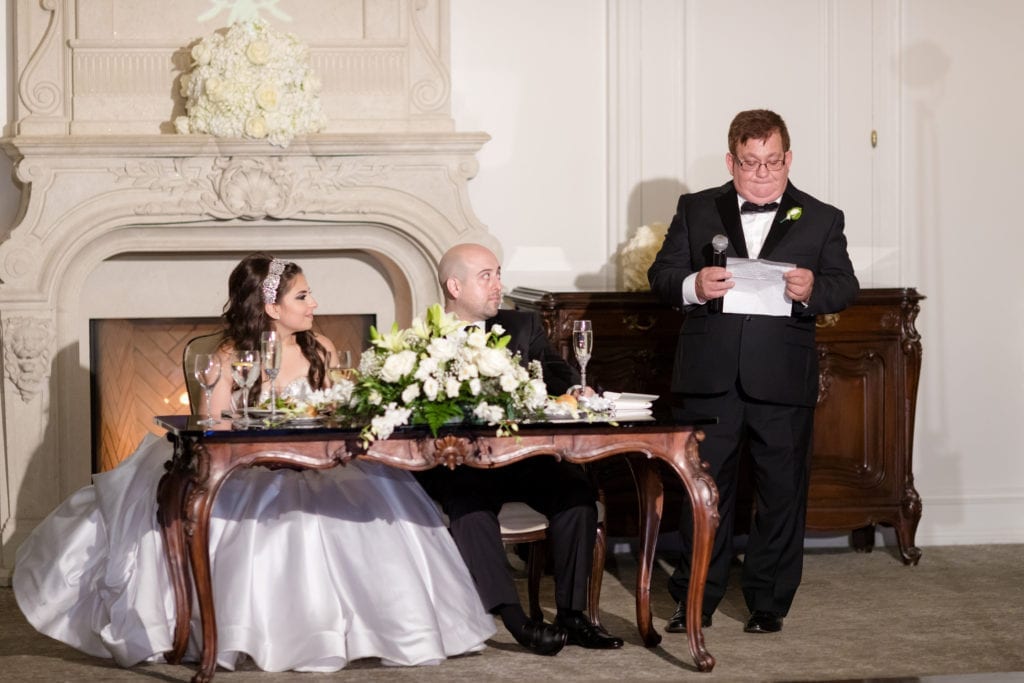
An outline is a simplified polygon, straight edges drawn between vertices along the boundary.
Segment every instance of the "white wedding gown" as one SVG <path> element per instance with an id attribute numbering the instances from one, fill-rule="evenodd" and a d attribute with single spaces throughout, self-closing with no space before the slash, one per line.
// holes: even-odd
<path id="1" fill-rule="evenodd" d="M 353 660 L 372 657 L 397 666 L 438 663 L 447 657 L 481 649 L 495 631 L 494 619 L 484 611 L 469 574 L 431 499 L 408 472 L 369 462 L 354 461 L 327 471 L 269 470 L 259 467 L 237 471 L 224 483 L 213 508 L 210 527 L 210 550 L 218 639 L 218 665 L 233 670 L 244 653 L 263 670 L 337 671 Z M 94 656 L 113 657 L 122 667 L 161 659 L 173 644 L 174 600 L 166 569 L 163 543 L 156 518 L 156 489 L 172 450 L 164 438 L 146 437 L 136 452 L 112 471 L 94 475 L 94 483 L 74 493 L 37 527 L 18 550 L 13 578 L 16 600 L 30 623 L 41 632 Z M 195 605 L 186 660 L 198 660 L 201 630 Z"/>

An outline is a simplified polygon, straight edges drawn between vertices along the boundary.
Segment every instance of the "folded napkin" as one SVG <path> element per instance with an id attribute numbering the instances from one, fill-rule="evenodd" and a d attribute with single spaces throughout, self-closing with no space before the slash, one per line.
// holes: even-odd
<path id="1" fill-rule="evenodd" d="M 649 412 L 658 396 L 647 394 L 636 394 L 612 392 L 605 391 L 602 396 L 610 402 L 610 410 L 617 414 L 624 412 L 644 411 L 645 410 Z"/>

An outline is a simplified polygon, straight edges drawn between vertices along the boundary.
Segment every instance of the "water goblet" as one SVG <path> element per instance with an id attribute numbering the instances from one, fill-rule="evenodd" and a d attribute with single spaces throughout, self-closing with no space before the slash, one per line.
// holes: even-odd
<path id="1" fill-rule="evenodd" d="M 341 381 L 347 379 L 351 379 L 353 371 L 352 364 L 352 353 L 348 350 L 337 351 L 337 356 L 328 368 L 328 374 L 333 385 Z"/>
<path id="2" fill-rule="evenodd" d="M 586 374 L 586 367 L 591 357 L 593 345 L 593 332 L 591 320 L 577 320 L 573 322 L 572 343 L 573 350 L 581 371 L 581 385 L 585 389 L 587 385 Z"/>
<path id="3" fill-rule="evenodd" d="M 248 427 L 250 423 L 248 412 L 250 389 L 255 383 L 260 374 L 260 365 L 259 356 L 254 350 L 247 349 L 235 351 L 231 363 L 232 377 L 235 383 L 242 389 L 243 397 L 243 417 L 241 421 L 242 425 Z"/>
<path id="4" fill-rule="evenodd" d="M 222 370 L 219 358 L 214 354 L 197 354 L 194 359 L 194 376 L 205 393 L 206 411 L 205 416 L 196 422 L 201 425 L 209 426 L 220 422 L 212 415 L 211 402 L 212 389 L 220 379 Z"/>
<path id="5" fill-rule="evenodd" d="M 271 413 L 271 419 L 276 419 L 276 395 L 275 380 L 280 370 L 282 349 L 280 337 L 276 331 L 266 331 L 261 334 L 261 352 L 260 357 L 263 369 L 269 380 L 269 394 Z"/>

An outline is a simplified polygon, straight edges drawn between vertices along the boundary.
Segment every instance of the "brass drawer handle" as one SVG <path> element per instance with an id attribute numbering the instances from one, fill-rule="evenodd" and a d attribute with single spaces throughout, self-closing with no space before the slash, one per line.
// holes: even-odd
<path id="1" fill-rule="evenodd" d="M 645 317 L 645 322 L 641 322 L 639 314 L 630 314 L 623 317 L 623 323 L 627 328 L 627 329 L 645 332 L 651 330 L 655 325 L 657 321 L 656 317 L 649 315 Z"/>

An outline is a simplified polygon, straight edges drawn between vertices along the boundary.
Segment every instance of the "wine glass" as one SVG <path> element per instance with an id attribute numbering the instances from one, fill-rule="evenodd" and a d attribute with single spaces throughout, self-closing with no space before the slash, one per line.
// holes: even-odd
<path id="1" fill-rule="evenodd" d="M 587 385 L 586 376 L 586 367 L 591 357 L 593 344 L 593 332 L 591 320 L 577 320 L 573 322 L 572 343 L 573 350 L 581 371 L 581 384 L 584 389 Z"/>
<path id="2" fill-rule="evenodd" d="M 263 369 L 269 380 L 270 388 L 269 394 L 271 410 L 271 419 L 276 418 L 276 395 L 275 380 L 280 370 L 282 349 L 280 337 L 276 331 L 266 331 L 261 333 L 261 352 L 260 357 Z"/>
<path id="3" fill-rule="evenodd" d="M 337 351 L 337 356 L 333 363 L 328 367 L 328 374 L 333 385 L 341 381 L 347 379 L 351 379 L 353 369 L 352 366 L 352 353 L 348 350 Z"/>
<path id="4" fill-rule="evenodd" d="M 209 426 L 220 422 L 211 413 L 211 399 L 212 389 L 220 379 L 222 370 L 218 356 L 214 354 L 197 354 L 194 358 L 194 376 L 204 391 L 206 402 L 206 416 L 196 422 L 201 425 Z"/>
<path id="5" fill-rule="evenodd" d="M 257 378 L 260 374 L 260 365 L 259 356 L 254 350 L 247 349 L 235 351 L 231 363 L 232 377 L 235 383 L 243 390 L 243 415 L 242 424 L 247 427 L 250 423 L 248 414 L 249 396 L 249 390 L 255 383 Z"/>

